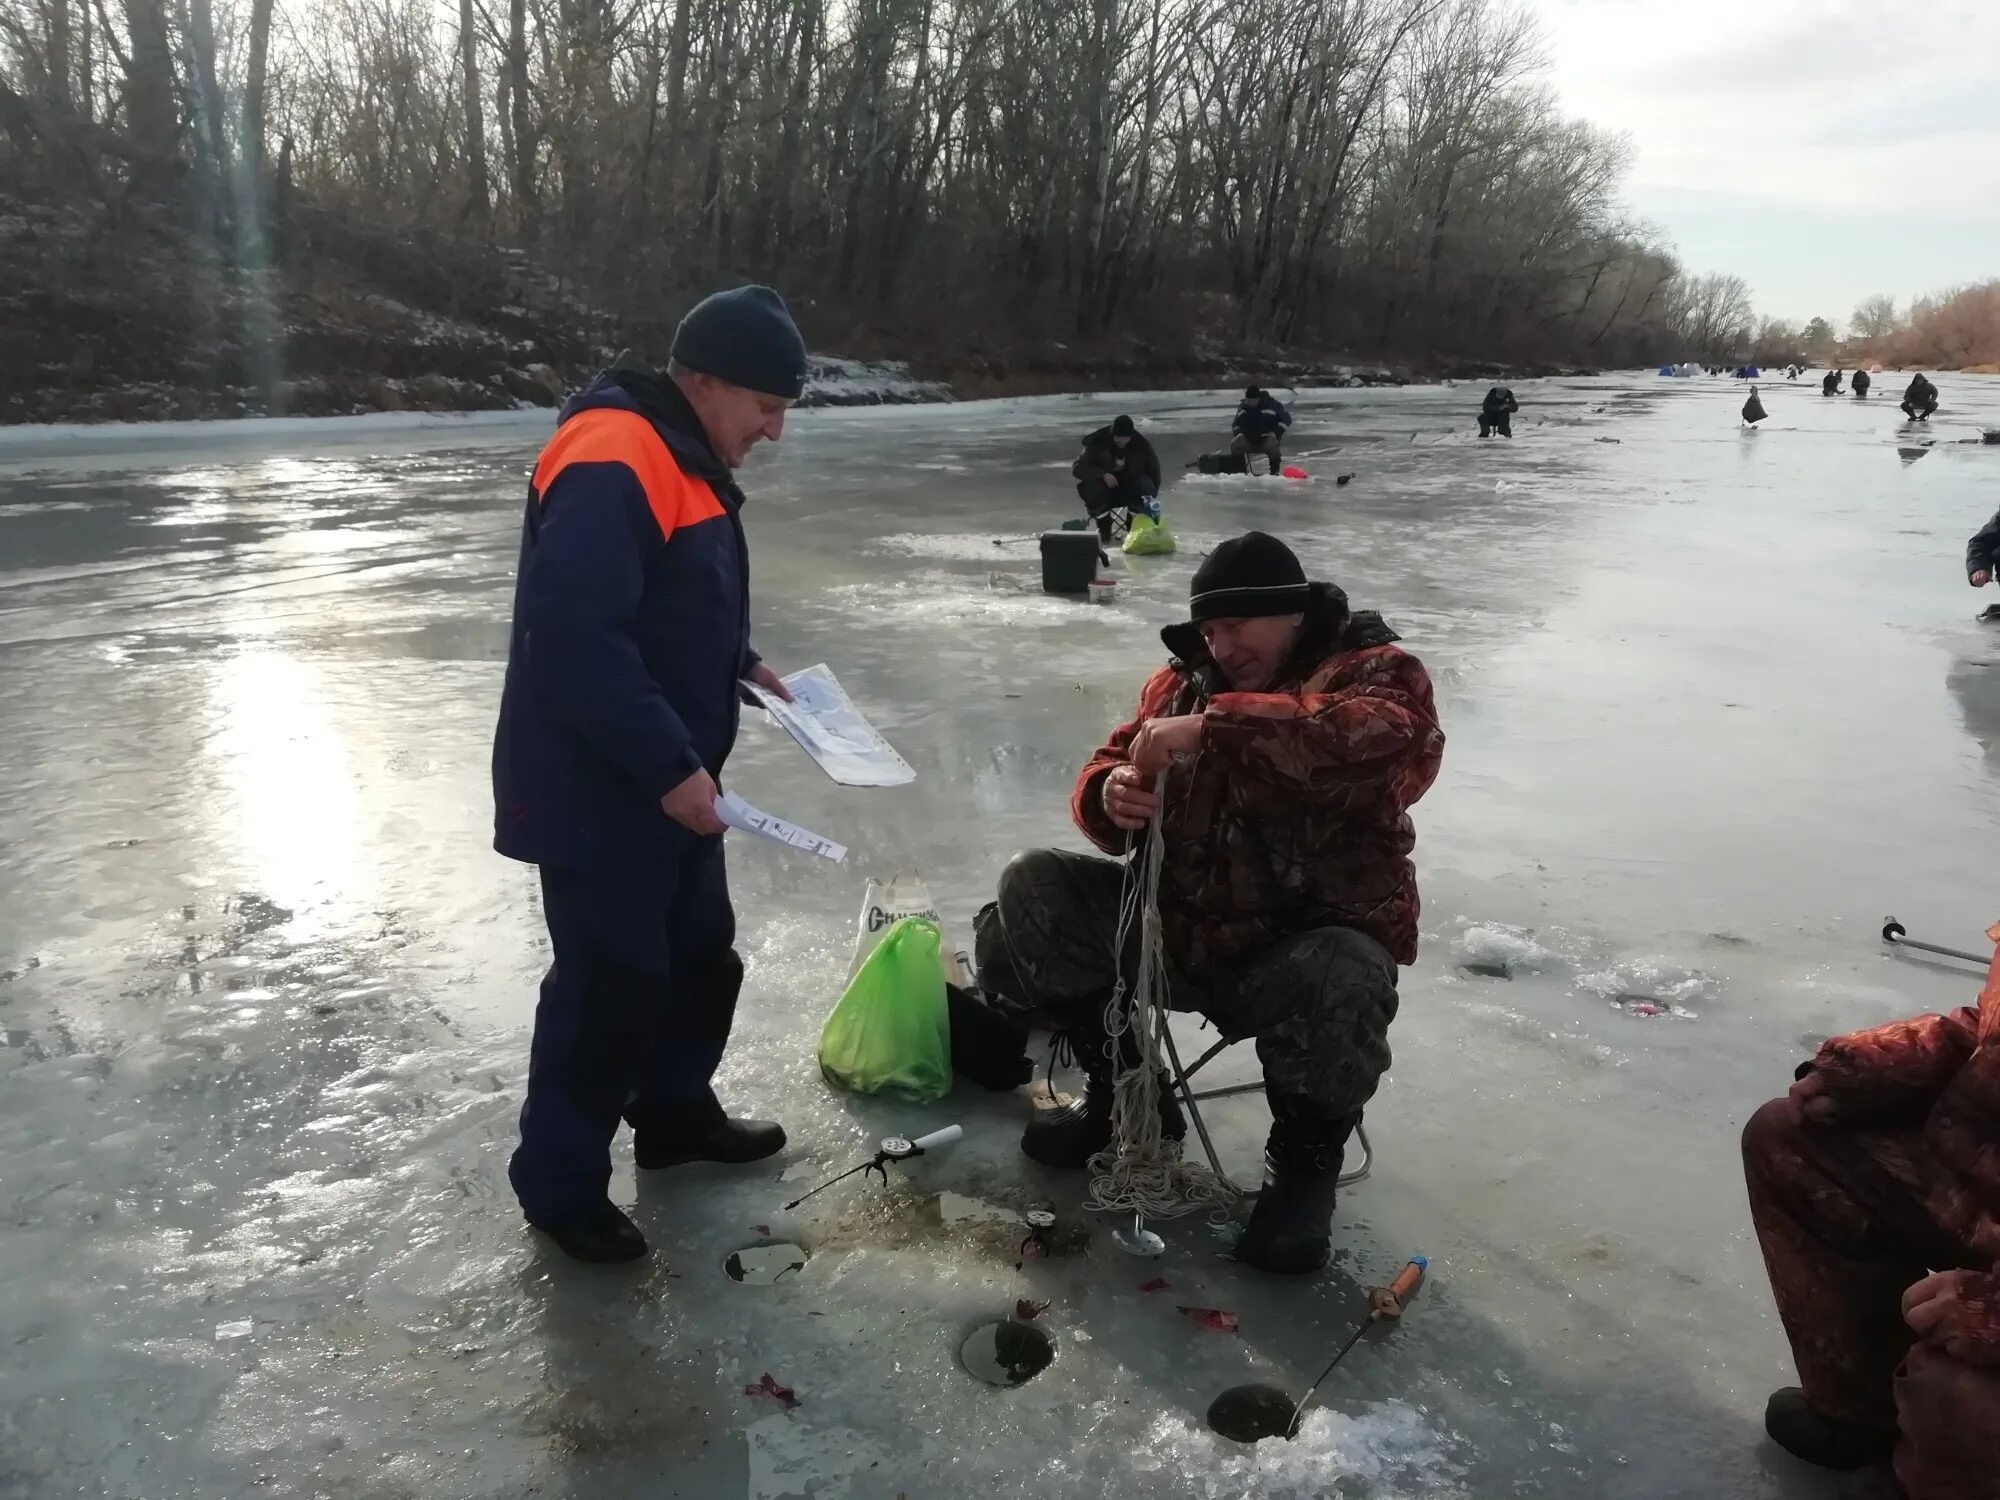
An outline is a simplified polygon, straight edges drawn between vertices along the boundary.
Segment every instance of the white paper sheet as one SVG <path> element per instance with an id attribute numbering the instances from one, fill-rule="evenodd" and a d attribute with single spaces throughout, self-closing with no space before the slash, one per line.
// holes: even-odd
<path id="1" fill-rule="evenodd" d="M 732 792 L 724 792 L 715 802 L 717 813 L 727 826 L 779 842 L 808 852 L 835 863 L 843 863 L 847 855 L 847 847 L 757 809 Z"/>
<path id="2" fill-rule="evenodd" d="M 913 770 L 852 703 L 829 667 L 822 662 L 782 679 L 795 696 L 790 704 L 758 685 L 748 684 L 756 698 L 830 777 L 843 786 L 880 787 L 903 785 L 916 779 Z"/>

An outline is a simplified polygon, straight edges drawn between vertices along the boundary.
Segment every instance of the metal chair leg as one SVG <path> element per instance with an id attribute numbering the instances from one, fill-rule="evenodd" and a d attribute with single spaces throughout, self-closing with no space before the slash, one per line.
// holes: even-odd
<path id="1" fill-rule="evenodd" d="M 1218 1041 L 1201 1054 L 1190 1067 L 1183 1067 L 1170 1030 L 1162 1027 L 1162 1036 L 1173 1071 L 1172 1085 L 1178 1095 L 1217 1177 L 1241 1191 L 1246 1191 L 1232 1181 L 1224 1169 L 1198 1105 L 1198 1101 L 1266 1092 L 1261 1080 L 1197 1091 L 1190 1085 L 1192 1076 L 1233 1042 L 1228 1039 Z M 1373 1171 L 1373 1148 L 1364 1124 L 1358 1122 L 1353 1136 L 1361 1151 L 1361 1160 L 1353 1169 L 1343 1172 L 1337 1180 L 1337 1186 L 1347 1187 L 1367 1179 Z"/>

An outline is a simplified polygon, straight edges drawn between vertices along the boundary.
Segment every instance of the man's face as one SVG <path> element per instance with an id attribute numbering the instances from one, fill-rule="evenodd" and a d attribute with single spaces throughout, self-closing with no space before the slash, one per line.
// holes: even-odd
<path id="1" fill-rule="evenodd" d="M 757 441 L 780 441 L 787 412 L 793 403 L 789 400 L 745 389 L 709 376 L 697 374 L 687 377 L 682 386 L 720 460 L 732 470 L 742 466 Z"/>
<path id="2" fill-rule="evenodd" d="M 1122 450 L 1129 446 L 1131 439 L 1129 435 L 1124 435 L 1114 434 L 1112 440 L 1115 447 Z"/>
<path id="3" fill-rule="evenodd" d="M 1297 640 L 1304 618 L 1302 614 L 1249 618 L 1217 618 L 1199 623 L 1204 642 L 1234 691 L 1257 692 L 1269 686 Z"/>

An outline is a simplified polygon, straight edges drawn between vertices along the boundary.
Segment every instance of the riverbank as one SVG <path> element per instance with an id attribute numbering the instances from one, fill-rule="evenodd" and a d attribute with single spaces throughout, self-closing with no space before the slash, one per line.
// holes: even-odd
<path id="1" fill-rule="evenodd" d="M 206 242 L 144 215 L 112 232 L 100 216 L 81 208 L 0 196 L 0 325 L 9 328 L 11 358 L 0 367 L 0 426 L 498 411 L 554 407 L 628 345 L 659 354 L 671 339 L 671 325 L 652 326 L 581 298 L 573 284 L 516 249 L 384 244 L 338 222 L 300 220 L 282 268 L 253 274 L 219 262 Z M 891 329 L 801 296 L 795 305 L 809 337 L 834 353 L 816 354 L 804 406 L 900 404 L 1110 390 L 1167 390 L 1263 383 L 1282 389 L 1401 386 L 1439 379 L 1523 378 L 1572 372 L 1558 365 L 1513 365 L 1437 352 L 1382 358 L 1221 338 L 1191 327 L 1170 338 L 1118 334 L 1067 342 L 946 323 L 919 332 Z"/>

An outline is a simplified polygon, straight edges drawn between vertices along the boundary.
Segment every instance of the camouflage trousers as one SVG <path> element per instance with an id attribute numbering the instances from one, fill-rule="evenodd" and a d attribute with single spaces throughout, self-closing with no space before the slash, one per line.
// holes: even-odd
<path id="1" fill-rule="evenodd" d="M 1177 973 L 1169 976 L 1172 1007 L 1202 1013 L 1232 1040 L 1254 1037 L 1270 1097 L 1299 1116 L 1334 1121 L 1357 1114 L 1372 1097 L 1392 1058 L 1386 1034 L 1398 1008 L 1397 967 L 1383 946 L 1351 928 L 1325 927 L 1289 936 L 1231 966 L 1229 975 L 1205 986 Z M 998 1006 L 1045 1024 L 1066 1024 L 1109 998 L 1123 964 L 1128 976 L 1136 966 L 1136 934 L 1123 955 L 1113 953 L 1125 866 L 1109 859 L 1057 850 L 1030 850 L 1016 857 L 1002 874 L 995 899 L 974 923 L 981 987 Z"/>
<path id="2" fill-rule="evenodd" d="M 1896 1433 L 1895 1474 L 1911 1500 L 2000 1500 L 2000 1368 L 1964 1363 L 1930 1344 L 1916 1344 L 1900 1313 L 1901 1294 L 1934 1269 L 1985 1268 L 1927 1207 L 1950 1177 L 1926 1146 L 1920 1129 L 1879 1133 L 1799 1120 L 1788 1101 L 1775 1100 L 1759 1109 L 1743 1132 L 1743 1154 L 1752 1217 L 1802 1386 L 1811 1407 L 1828 1418 Z"/>

